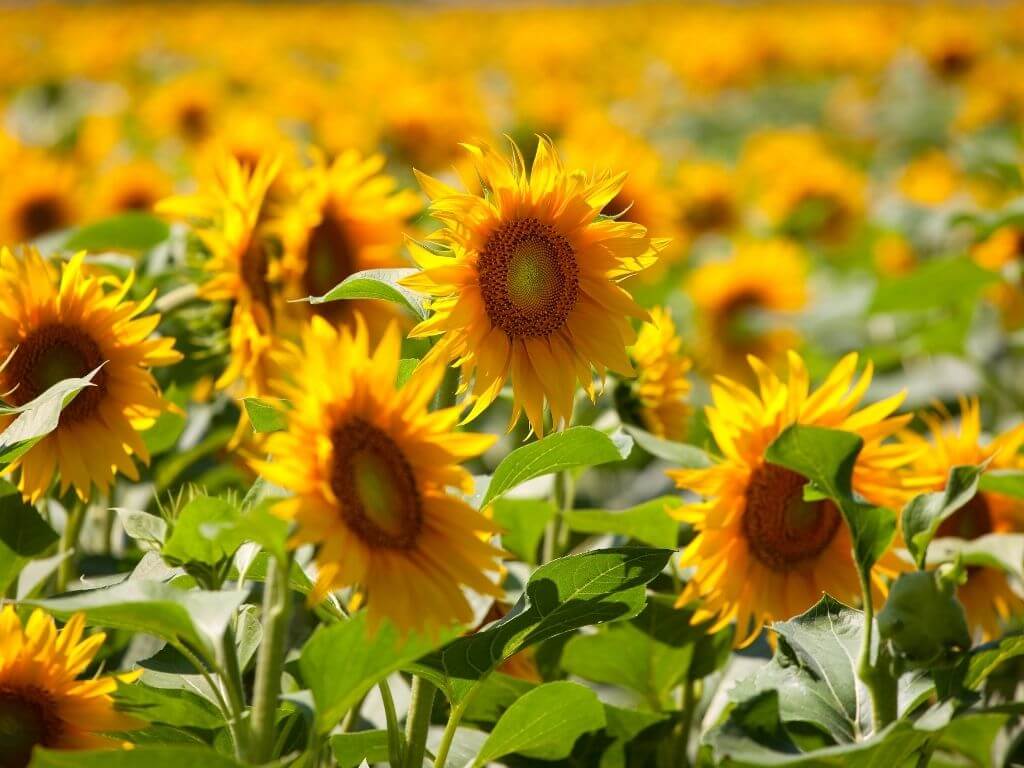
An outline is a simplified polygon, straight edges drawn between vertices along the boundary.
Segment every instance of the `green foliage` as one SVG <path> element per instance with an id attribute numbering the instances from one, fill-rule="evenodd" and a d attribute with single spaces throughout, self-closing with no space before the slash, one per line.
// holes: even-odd
<path id="1" fill-rule="evenodd" d="M 957 466 L 950 471 L 945 488 L 942 492 L 922 494 L 916 497 L 904 508 L 901 520 L 903 528 L 903 534 L 910 552 L 919 568 L 924 566 L 927 556 L 928 546 L 942 522 L 964 506 L 976 494 L 984 468 L 973 466 Z"/>
<path id="2" fill-rule="evenodd" d="M 19 574 L 28 562 L 46 552 L 58 540 L 58 535 L 40 515 L 33 506 L 24 502 L 16 488 L 5 480 L 0 480 L 0 592 L 5 592 L 17 579 Z"/>
<path id="3" fill-rule="evenodd" d="M 307 298 L 312 305 L 346 299 L 376 299 L 392 302 L 400 305 L 417 317 L 422 318 L 427 316 L 422 297 L 418 294 L 404 287 L 400 281 L 404 278 L 415 274 L 418 270 L 407 268 L 396 268 L 392 269 L 373 269 L 357 272 L 349 276 L 323 296 Z"/>
<path id="4" fill-rule="evenodd" d="M 247 397 L 242 399 L 246 412 L 253 430 L 257 433 L 268 433 L 281 431 L 287 428 L 287 416 L 282 410 L 261 399 L 254 397 Z"/>
<path id="5" fill-rule="evenodd" d="M 879 636 L 891 643 L 896 656 L 916 666 L 934 667 L 947 664 L 962 652 L 970 648 L 971 642 L 963 608 L 954 598 L 954 584 L 933 570 L 901 574 L 894 584 L 883 609 L 878 615 Z"/>
<path id="6" fill-rule="evenodd" d="M 148 250 L 166 241 L 169 235 L 169 227 L 163 220 L 149 214 L 137 212 L 128 212 L 81 227 L 72 232 L 62 245 L 65 249 L 71 251 L 125 251 L 132 252 Z"/>

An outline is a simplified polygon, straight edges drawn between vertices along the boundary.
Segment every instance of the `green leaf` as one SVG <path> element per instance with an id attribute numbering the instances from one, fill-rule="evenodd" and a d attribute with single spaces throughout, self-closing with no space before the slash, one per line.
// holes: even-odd
<path id="1" fill-rule="evenodd" d="M 239 768 L 239 763 L 209 747 L 165 745 L 141 745 L 129 750 L 110 749 L 85 751 L 75 750 L 54 750 L 36 749 L 30 768 L 181 768 L 185 766 L 208 768 Z"/>
<path id="2" fill-rule="evenodd" d="M 63 249 L 71 251 L 146 251 L 167 240 L 170 235 L 170 229 L 164 221 L 147 213 L 137 212 L 127 212 L 79 228 L 73 232 L 63 244 Z"/>
<path id="3" fill-rule="evenodd" d="M 932 565 L 953 561 L 959 558 L 963 565 L 969 567 L 984 567 L 995 568 L 1014 575 L 1020 579 L 1024 579 L 1024 534 L 1015 533 L 990 533 L 975 539 L 943 538 L 934 540 L 929 550 L 927 564 Z"/>
<path id="4" fill-rule="evenodd" d="M 255 397 L 247 397 L 242 399 L 250 422 L 253 429 L 256 433 L 271 433 L 285 430 L 287 426 L 287 414 L 282 410 L 277 408 L 265 401 Z M 279 401 L 284 403 L 287 401 Z"/>
<path id="5" fill-rule="evenodd" d="M 371 634 L 365 612 L 359 612 L 346 621 L 318 629 L 302 649 L 299 661 L 299 667 L 303 681 L 311 689 L 317 711 L 316 728 L 324 734 L 335 726 L 372 686 L 398 669 L 430 652 L 460 630 L 453 627 L 434 639 L 412 633 L 402 639 L 391 622 L 385 621 Z"/>
<path id="6" fill-rule="evenodd" d="M 200 496 L 189 501 L 179 514 L 161 552 L 165 558 L 181 563 L 194 562 L 215 565 L 233 554 L 243 541 L 237 525 L 239 513 L 236 506 L 225 500 L 206 496 Z"/>
<path id="7" fill-rule="evenodd" d="M 187 423 L 187 418 L 183 410 L 187 398 L 185 393 L 173 384 L 164 393 L 165 398 L 182 410 L 166 410 L 160 413 L 152 427 L 142 432 L 141 436 L 145 445 L 151 456 L 162 454 L 175 446 L 180 438 Z"/>
<path id="8" fill-rule="evenodd" d="M 396 387 L 401 388 L 409 379 L 421 361 L 414 358 L 404 358 L 399 361 L 398 371 L 396 379 Z"/>
<path id="9" fill-rule="evenodd" d="M 514 450 L 501 461 L 494 472 L 482 502 L 481 508 L 500 497 L 516 486 L 533 478 L 563 470 L 598 465 L 620 461 L 628 457 L 633 443 L 632 439 L 621 433 L 610 435 L 590 427 L 578 426 L 561 432 L 557 432 Z"/>
<path id="10" fill-rule="evenodd" d="M 65 379 L 55 384 L 27 404 L 17 407 L 0 407 L 0 414 L 19 414 L 0 434 L 0 467 L 12 463 L 27 452 L 37 442 L 55 429 L 58 425 L 61 411 L 79 391 L 88 386 L 93 386 L 91 381 L 100 369 L 97 368 L 84 377 Z"/>
<path id="11" fill-rule="evenodd" d="M 662 571 L 674 551 L 639 547 L 597 550 L 557 559 L 538 568 L 532 575 L 520 600 L 503 619 L 472 635 L 460 638 L 444 649 L 439 658 L 434 656 L 417 670 L 433 676 L 433 681 L 446 688 L 451 700 L 459 701 L 478 679 L 485 676 L 501 663 L 526 647 L 589 625 L 632 618 L 641 612 L 646 602 L 646 585 Z"/>
<path id="12" fill-rule="evenodd" d="M 58 540 L 59 536 L 41 517 L 35 507 L 23 501 L 20 492 L 10 483 L 5 480 L 0 480 L 0 594 L 5 594 L 9 586 L 14 583 L 25 564 L 44 553 Z"/>
<path id="13" fill-rule="evenodd" d="M 373 269 L 356 272 L 348 277 L 324 295 L 317 297 L 310 296 L 306 300 L 312 304 L 316 304 L 345 299 L 375 299 L 389 301 L 403 306 L 421 319 L 427 317 L 423 298 L 417 293 L 406 288 L 399 283 L 401 279 L 418 273 L 419 270 L 411 268 L 394 268 L 392 269 Z"/>
<path id="14" fill-rule="evenodd" d="M 180 589 L 166 583 L 139 579 L 122 582 L 111 587 L 72 593 L 68 595 L 43 600 L 25 601 L 29 605 L 40 606 L 65 621 L 77 612 L 84 612 L 89 625 L 151 634 L 176 643 L 184 642 L 202 654 L 207 661 L 212 661 L 228 624 L 238 607 L 247 599 L 246 590 L 218 592 Z"/>
<path id="15" fill-rule="evenodd" d="M 908 720 L 899 720 L 864 740 L 802 752 L 793 741 L 780 716 L 780 703 L 786 693 L 773 689 L 762 691 L 755 696 L 736 705 L 725 722 L 711 729 L 704 740 L 712 746 L 715 763 L 736 768 L 757 768 L 763 766 L 800 766 L 804 768 L 878 768 L 882 766 L 903 766 L 929 738 L 929 733 L 915 730 Z"/>
<path id="16" fill-rule="evenodd" d="M 617 511 L 597 509 L 581 509 L 565 510 L 564 519 L 571 529 L 583 533 L 597 534 L 608 533 L 621 535 L 656 547 L 675 548 L 678 543 L 680 523 L 668 515 L 668 510 L 679 507 L 682 502 L 678 496 L 663 496 L 625 510 Z"/>
<path id="17" fill-rule="evenodd" d="M 806 723 L 841 742 L 858 741 L 870 730 L 867 708 L 861 708 L 861 702 L 867 702 L 869 694 L 857 676 L 856 667 L 861 641 L 864 614 L 842 604 L 826 595 L 811 609 L 789 621 L 773 623 L 772 628 L 777 634 L 777 648 L 772 660 L 730 690 L 730 699 L 739 702 L 750 701 L 768 690 L 780 693 L 778 715 L 784 723 Z"/>
<path id="18" fill-rule="evenodd" d="M 144 511 L 114 508 L 126 534 L 130 537 L 145 544 L 151 548 L 159 550 L 165 541 L 167 530 L 166 522 L 161 517 Z"/>
<path id="19" fill-rule="evenodd" d="M 671 694 L 678 685 L 686 679 L 697 641 L 704 636 L 707 625 L 691 625 L 692 611 L 676 610 L 670 602 L 652 598 L 639 616 L 628 622 L 618 622 L 597 633 L 576 635 L 569 640 L 562 653 L 561 664 L 568 673 L 593 681 L 625 687 L 642 695 L 650 708 L 657 711 L 671 708 Z"/>
<path id="20" fill-rule="evenodd" d="M 890 510 L 863 504 L 853 499 L 852 484 L 852 471 L 864 441 L 857 435 L 839 430 L 811 426 L 793 425 L 784 430 L 768 447 L 765 457 L 769 462 L 792 470 L 807 478 L 815 490 L 830 498 L 838 507 L 851 532 L 856 560 L 863 571 L 868 571 L 889 546 L 896 532 L 896 515 Z"/>
<path id="21" fill-rule="evenodd" d="M 355 768 L 365 761 L 371 765 L 388 762 L 388 732 L 384 730 L 370 730 L 351 733 L 345 733 L 333 735 L 330 740 L 331 749 L 339 768 Z"/>
<path id="22" fill-rule="evenodd" d="M 986 645 L 973 649 L 967 663 L 967 667 L 963 682 L 967 688 L 976 689 L 1007 660 L 1024 655 L 1024 635 L 1014 635 Z"/>
<path id="23" fill-rule="evenodd" d="M 954 597 L 953 585 L 941 580 L 936 571 L 916 571 L 901 574 L 895 582 L 877 618 L 880 636 L 891 644 L 894 654 L 914 666 L 929 668 L 951 662 L 962 652 L 970 648 L 971 640 L 962 605 Z"/>
<path id="24" fill-rule="evenodd" d="M 979 480 L 979 490 L 987 492 L 996 493 L 1016 498 L 1024 498 L 1024 471 L 1008 469 L 998 469 L 985 472 Z"/>
<path id="25" fill-rule="evenodd" d="M 711 465 L 711 461 L 706 452 L 696 446 L 672 441 L 657 436 L 636 426 L 626 425 L 624 429 L 644 451 L 653 456 L 669 462 L 678 467 L 689 468 L 704 468 Z"/>
<path id="26" fill-rule="evenodd" d="M 907 504 L 902 513 L 903 532 L 907 547 L 919 568 L 923 568 L 926 560 L 928 546 L 942 522 L 970 501 L 977 492 L 984 466 L 956 466 L 950 470 L 944 491 L 918 495 Z"/>
<path id="27" fill-rule="evenodd" d="M 878 285 L 869 309 L 870 313 L 878 313 L 931 310 L 968 301 L 974 297 L 986 286 L 998 280 L 998 275 L 979 266 L 971 259 L 963 257 L 948 259 L 939 259 L 928 261 L 909 275 L 885 280 Z"/>
<path id="28" fill-rule="evenodd" d="M 473 766 L 480 766 L 512 753 L 542 760 L 558 760 L 568 756 L 577 740 L 582 734 L 602 728 L 606 724 L 604 710 L 595 693 L 580 685 L 565 680 L 541 685 L 527 693 L 509 707 L 493 728 Z"/>
<path id="29" fill-rule="evenodd" d="M 537 564 L 537 549 L 547 523 L 556 515 L 556 509 L 550 501 L 542 500 L 501 498 L 494 501 L 491 508 L 494 519 L 502 528 L 502 546 L 514 554 L 522 561 L 532 565 Z"/>
<path id="30" fill-rule="evenodd" d="M 467 722 L 495 723 L 507 708 L 527 692 L 538 686 L 533 682 L 496 672 L 483 679 L 467 703 L 463 718 Z"/>
<path id="31" fill-rule="evenodd" d="M 212 730 L 225 725 L 223 716 L 211 702 L 186 690 L 154 688 L 140 683 L 129 684 L 119 683 L 114 697 L 119 709 L 123 709 L 148 721 L 184 727 L 190 727 Z"/>

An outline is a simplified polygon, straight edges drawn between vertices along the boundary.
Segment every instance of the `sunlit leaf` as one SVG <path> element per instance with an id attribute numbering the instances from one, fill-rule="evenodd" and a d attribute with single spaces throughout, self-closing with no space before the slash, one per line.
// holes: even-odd
<path id="1" fill-rule="evenodd" d="M 383 300 L 399 304 L 421 319 L 427 316 L 422 296 L 402 286 L 399 281 L 403 278 L 416 274 L 418 270 L 410 268 L 394 268 L 392 269 L 371 269 L 354 273 L 322 296 L 306 298 L 312 304 L 348 299 L 374 299 Z"/>

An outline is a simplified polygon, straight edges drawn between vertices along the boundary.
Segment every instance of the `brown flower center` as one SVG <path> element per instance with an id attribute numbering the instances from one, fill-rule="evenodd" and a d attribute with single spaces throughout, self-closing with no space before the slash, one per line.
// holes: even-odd
<path id="1" fill-rule="evenodd" d="M 241 279 L 255 302 L 270 311 L 271 307 L 270 289 L 267 278 L 269 267 L 269 262 L 266 245 L 263 238 L 255 231 L 251 236 L 247 247 L 242 257 L 240 265 Z"/>
<path id="2" fill-rule="evenodd" d="M 970 501 L 947 518 L 939 526 L 936 533 L 936 537 L 955 537 L 967 540 L 972 540 L 993 532 L 994 528 L 991 511 L 984 494 L 977 494 Z"/>
<path id="3" fill-rule="evenodd" d="M 124 191 L 117 200 L 117 210 L 122 211 L 150 211 L 157 200 L 152 190 L 140 186 L 135 188 L 130 188 Z"/>
<path id="4" fill-rule="evenodd" d="M 729 228 L 733 224 L 734 215 L 733 208 L 729 200 L 720 196 L 716 196 L 695 201 L 685 210 L 683 218 L 687 227 L 699 233 L 705 233 Z"/>
<path id="5" fill-rule="evenodd" d="M 343 519 L 347 526 L 367 544 L 373 547 L 407 549 L 415 546 L 423 525 L 422 502 L 413 471 L 403 452 L 386 433 L 363 419 L 357 417 L 345 422 L 331 432 L 332 458 L 330 485 L 339 502 Z"/>
<path id="6" fill-rule="evenodd" d="M 507 222 L 492 233 L 479 257 L 478 268 L 479 283 L 486 311 L 492 323 L 512 337 L 545 337 L 560 329 L 565 323 L 579 297 L 578 267 L 571 243 L 551 226 L 532 217 Z"/>
<path id="7" fill-rule="evenodd" d="M 63 723 L 57 714 L 57 703 L 48 692 L 36 687 L 12 687 L 0 686 L 0 768 L 23 768 L 29 764 L 34 746 L 56 746 L 63 730 Z"/>
<path id="8" fill-rule="evenodd" d="M 327 215 L 311 234 L 307 250 L 307 264 L 303 277 L 304 289 L 312 296 L 320 296 L 327 293 L 355 271 L 356 261 L 356 252 L 345 230 L 343 222 L 332 216 Z M 330 304 L 312 305 L 318 311 L 322 308 L 330 309 Z"/>
<path id="9" fill-rule="evenodd" d="M 807 480 L 798 473 L 772 464 L 765 463 L 754 470 L 747 485 L 742 523 L 743 534 L 753 555 L 764 565 L 773 571 L 788 571 L 821 553 L 832 541 L 841 522 L 840 514 L 831 501 L 805 501 L 802 494 Z"/>
<path id="10" fill-rule="evenodd" d="M 52 195 L 45 195 L 26 201 L 22 206 L 17 217 L 22 238 L 26 240 L 32 240 L 44 234 L 57 230 L 68 223 L 68 214 L 63 202 L 59 197 Z"/>
<path id="11" fill-rule="evenodd" d="M 186 139 L 193 142 L 198 142 L 205 138 L 210 132 L 210 123 L 208 111 L 204 106 L 198 103 L 192 103 L 185 106 L 178 115 L 178 127 L 181 135 Z"/>
<path id="12" fill-rule="evenodd" d="M 61 324 L 52 324 L 35 329 L 20 344 L 1 375 L 4 391 L 13 390 L 9 396 L 15 405 L 24 405 L 64 379 L 82 377 L 101 365 L 105 359 L 96 341 L 79 328 Z M 83 388 L 62 411 L 60 419 L 62 424 L 76 423 L 92 416 L 104 398 L 107 372 L 101 368 L 92 381 L 93 386 Z"/>

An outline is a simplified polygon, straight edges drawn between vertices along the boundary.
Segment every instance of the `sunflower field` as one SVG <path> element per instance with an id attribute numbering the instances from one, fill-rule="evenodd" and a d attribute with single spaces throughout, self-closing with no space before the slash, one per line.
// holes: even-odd
<path id="1" fill-rule="evenodd" d="M 708 768 L 712 766 L 995 767 L 1024 766 L 1024 4 L 904 3 L 226 3 L 16 3 L 0 7 L 0 768 L 484 768 Z"/>

